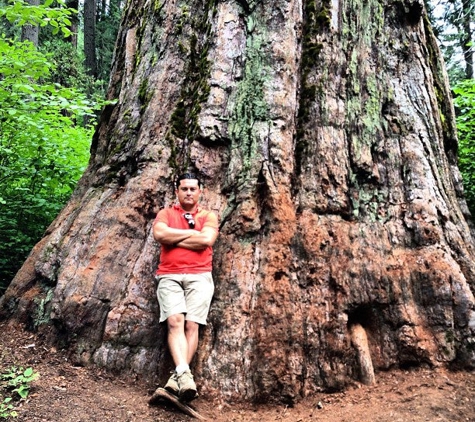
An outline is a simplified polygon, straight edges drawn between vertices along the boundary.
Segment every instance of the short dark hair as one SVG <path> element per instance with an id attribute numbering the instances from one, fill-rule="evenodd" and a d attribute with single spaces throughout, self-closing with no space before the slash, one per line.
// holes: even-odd
<path id="1" fill-rule="evenodd" d="M 182 180 L 189 179 L 194 179 L 198 181 L 198 185 L 201 189 L 201 182 L 200 180 L 195 174 L 191 173 L 183 173 L 185 174 L 181 174 L 176 180 L 175 185 L 176 189 L 178 189 L 180 185 L 180 181 Z"/>

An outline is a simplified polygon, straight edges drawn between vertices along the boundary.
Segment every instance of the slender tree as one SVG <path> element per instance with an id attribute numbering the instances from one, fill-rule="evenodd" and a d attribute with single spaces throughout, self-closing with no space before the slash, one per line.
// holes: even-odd
<path id="1" fill-rule="evenodd" d="M 21 40 L 23 41 L 27 40 L 33 43 L 36 47 L 38 46 L 39 34 L 39 26 L 37 25 L 27 24 L 23 26 L 22 25 L 21 32 L 22 30 L 21 36 Z M 33 6 L 37 6 L 40 4 L 40 0 L 26 0 L 26 3 Z"/>
<path id="2" fill-rule="evenodd" d="M 97 59 L 95 42 L 96 36 L 96 11 L 97 6 L 95 0 L 85 0 L 84 3 L 83 13 L 84 19 L 84 43 L 85 65 L 90 75 L 96 77 L 97 75 Z"/>
<path id="3" fill-rule="evenodd" d="M 321 388 L 338 389 L 355 379 L 371 382 L 378 370 L 421 364 L 475 366 L 474 245 L 456 161 L 457 147 L 453 110 L 446 74 L 422 1 L 297 1 L 293 0 L 156 2 L 129 0 L 120 30 L 108 96 L 118 103 L 105 109 L 93 140 L 90 163 L 72 199 L 38 243 L 0 302 L 1 315 L 40 329 L 46 324 L 50 338 L 67 346 L 74 360 L 137 373 L 155 381 L 164 381 L 170 369 L 163 326 L 159 325 L 153 273 L 160 251 L 149 230 L 158 209 L 174 201 L 172 182 L 178 173 L 191 168 L 205 181 L 204 205 L 219 212 L 221 228 L 214 259 L 217 290 L 193 369 L 202 386 L 201 394 L 215 394 L 233 400 L 293 402 Z"/>
<path id="4" fill-rule="evenodd" d="M 71 40 L 72 45 L 75 50 L 77 49 L 78 37 L 79 19 L 78 14 L 75 14 L 71 16 L 71 24 L 70 28 L 71 34 L 69 38 L 70 42 Z M 77 0 L 66 0 L 65 5 L 66 3 L 66 7 L 79 11 L 79 1 Z"/>
<path id="5" fill-rule="evenodd" d="M 462 5 L 461 28 L 464 28 L 460 31 L 461 37 L 460 42 L 461 48 L 463 52 L 465 64 L 465 75 L 466 79 L 470 79 L 474 78 L 474 44 L 473 29 L 475 13 L 475 2 L 472 0 L 463 0 Z"/>

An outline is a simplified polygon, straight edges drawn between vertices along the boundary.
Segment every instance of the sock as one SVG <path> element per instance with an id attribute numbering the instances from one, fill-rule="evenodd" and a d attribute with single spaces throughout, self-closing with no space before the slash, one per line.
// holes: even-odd
<path id="1" fill-rule="evenodd" d="M 181 375 L 184 372 L 190 369 L 188 364 L 181 364 L 176 367 L 176 371 L 177 375 Z"/>

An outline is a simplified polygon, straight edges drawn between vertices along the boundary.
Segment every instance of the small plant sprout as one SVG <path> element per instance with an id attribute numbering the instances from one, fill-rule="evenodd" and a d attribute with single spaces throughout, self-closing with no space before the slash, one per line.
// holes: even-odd
<path id="1" fill-rule="evenodd" d="M 39 377 L 39 374 L 35 372 L 31 367 L 25 369 L 22 367 L 12 366 L 4 372 L 0 374 L 0 419 L 7 419 L 10 417 L 16 417 L 17 413 L 12 403 L 13 399 L 22 400 L 26 399 L 29 395 L 31 383 Z M 8 395 L 13 395 L 13 397 L 6 396 Z"/>

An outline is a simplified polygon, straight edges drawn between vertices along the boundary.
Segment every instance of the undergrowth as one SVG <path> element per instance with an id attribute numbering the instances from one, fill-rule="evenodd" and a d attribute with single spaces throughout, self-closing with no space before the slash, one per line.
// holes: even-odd
<path id="1" fill-rule="evenodd" d="M 19 401 L 24 400 L 28 397 L 30 391 L 31 383 L 39 377 L 39 374 L 35 372 L 31 367 L 25 369 L 22 367 L 12 366 L 0 373 L 0 419 L 5 419 L 18 417 L 14 404 Z"/>

